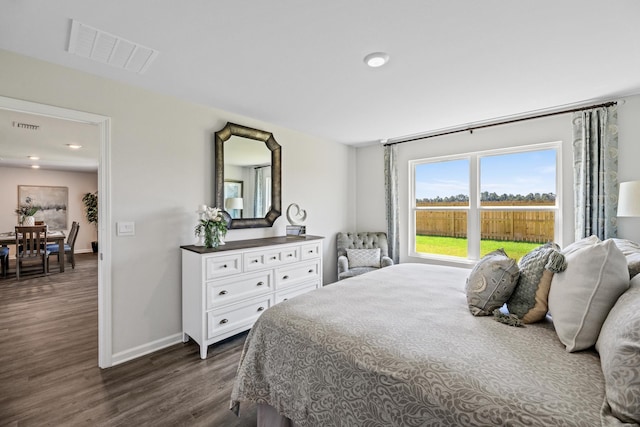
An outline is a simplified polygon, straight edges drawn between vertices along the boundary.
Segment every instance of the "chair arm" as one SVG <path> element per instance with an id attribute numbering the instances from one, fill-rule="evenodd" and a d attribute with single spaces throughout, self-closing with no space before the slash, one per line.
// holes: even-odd
<path id="1" fill-rule="evenodd" d="M 345 272 L 349 270 L 348 259 L 347 257 L 343 255 L 338 257 L 338 274 Z"/>
<path id="2" fill-rule="evenodd" d="M 387 256 L 383 256 L 381 259 L 381 267 L 385 267 L 389 266 L 394 265 L 394 261 L 389 257 Z"/>

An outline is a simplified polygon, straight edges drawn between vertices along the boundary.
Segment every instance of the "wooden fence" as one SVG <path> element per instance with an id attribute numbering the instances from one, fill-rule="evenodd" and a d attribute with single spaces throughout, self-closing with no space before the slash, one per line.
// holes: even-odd
<path id="1" fill-rule="evenodd" d="M 527 210 L 492 210 L 490 211 L 481 211 L 481 239 L 543 243 L 554 240 L 555 211 Z M 467 234 L 467 211 L 442 210 L 416 211 L 416 235 L 422 235 L 452 237 L 460 237 L 465 238 Z"/>

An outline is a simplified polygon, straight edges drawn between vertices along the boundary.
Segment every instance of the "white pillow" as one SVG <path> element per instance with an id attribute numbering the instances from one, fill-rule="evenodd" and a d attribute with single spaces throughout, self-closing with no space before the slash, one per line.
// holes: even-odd
<path id="1" fill-rule="evenodd" d="M 595 344 L 606 317 L 618 298 L 629 286 L 629 274 L 625 257 L 612 240 L 608 240 L 584 247 L 566 255 L 567 269 L 563 272 L 554 274 L 549 295 L 549 308 L 558 337 L 565 346 L 567 351 L 572 352 L 589 348 Z"/>
<path id="2" fill-rule="evenodd" d="M 589 247 L 601 242 L 601 241 L 596 235 L 591 235 L 591 236 L 581 239 L 572 243 L 567 246 L 561 251 L 565 256 L 585 247 Z"/>
<path id="3" fill-rule="evenodd" d="M 347 249 L 347 256 L 349 264 L 349 268 L 366 267 L 375 267 L 380 268 L 380 248 L 376 248 L 374 249 Z"/>

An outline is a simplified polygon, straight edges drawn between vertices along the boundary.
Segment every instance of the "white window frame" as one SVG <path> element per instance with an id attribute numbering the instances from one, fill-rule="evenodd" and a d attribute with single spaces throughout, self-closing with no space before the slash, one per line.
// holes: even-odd
<path id="1" fill-rule="evenodd" d="M 562 155 L 562 141 L 552 142 L 473 152 L 439 157 L 410 160 L 408 169 L 409 173 L 408 240 L 408 252 L 409 257 L 450 262 L 464 264 L 475 264 L 480 258 L 480 220 L 481 212 L 485 210 L 534 210 L 553 211 L 555 219 L 554 230 L 555 239 L 561 244 L 562 234 Z M 556 176 L 555 191 L 556 197 L 554 206 L 513 206 L 509 207 L 501 206 L 480 206 L 480 160 L 484 157 L 547 150 L 554 149 L 556 153 Z M 460 206 L 416 207 L 415 174 L 416 166 L 423 164 L 457 160 L 469 159 L 469 207 Z M 467 258 L 416 252 L 416 212 L 423 210 L 467 210 Z"/>

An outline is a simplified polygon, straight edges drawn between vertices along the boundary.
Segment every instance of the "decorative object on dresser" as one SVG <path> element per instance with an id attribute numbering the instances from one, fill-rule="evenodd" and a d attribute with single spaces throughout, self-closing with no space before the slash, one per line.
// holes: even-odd
<path id="1" fill-rule="evenodd" d="M 274 305 L 315 289 L 322 287 L 322 253 L 323 237 L 307 236 L 294 239 L 282 236 L 229 242 L 223 247 L 211 249 L 193 245 L 182 246 L 182 315 L 183 341 L 187 342 L 190 336 L 200 347 L 200 357 L 205 360 L 208 346 L 221 340 L 250 329 L 263 311 Z"/>
<path id="2" fill-rule="evenodd" d="M 214 150 L 215 156 L 215 173 L 214 177 L 215 199 L 215 205 L 226 208 L 226 199 L 239 197 L 243 198 L 243 217 L 233 216 L 229 229 L 246 228 L 271 227 L 281 214 L 281 148 L 271 133 L 228 122 L 220 131 L 215 132 Z M 247 186 L 251 191 L 245 191 L 236 184 L 243 182 L 253 183 Z M 233 213 L 237 215 L 238 209 Z"/>
<path id="3" fill-rule="evenodd" d="M 306 210 L 300 208 L 299 204 L 293 203 L 288 206 L 286 213 L 286 217 L 290 224 L 286 228 L 286 232 L 287 236 L 302 236 L 306 235 L 306 226 L 302 224 L 307 220 L 307 215 Z"/>
<path id="4" fill-rule="evenodd" d="M 225 245 L 223 239 L 227 231 L 227 220 L 221 209 L 214 207 L 207 207 L 206 205 L 202 205 L 199 210 L 200 218 L 195 230 L 195 235 L 200 237 L 204 236 L 204 246 L 207 248 L 216 248 L 221 245 Z"/>

